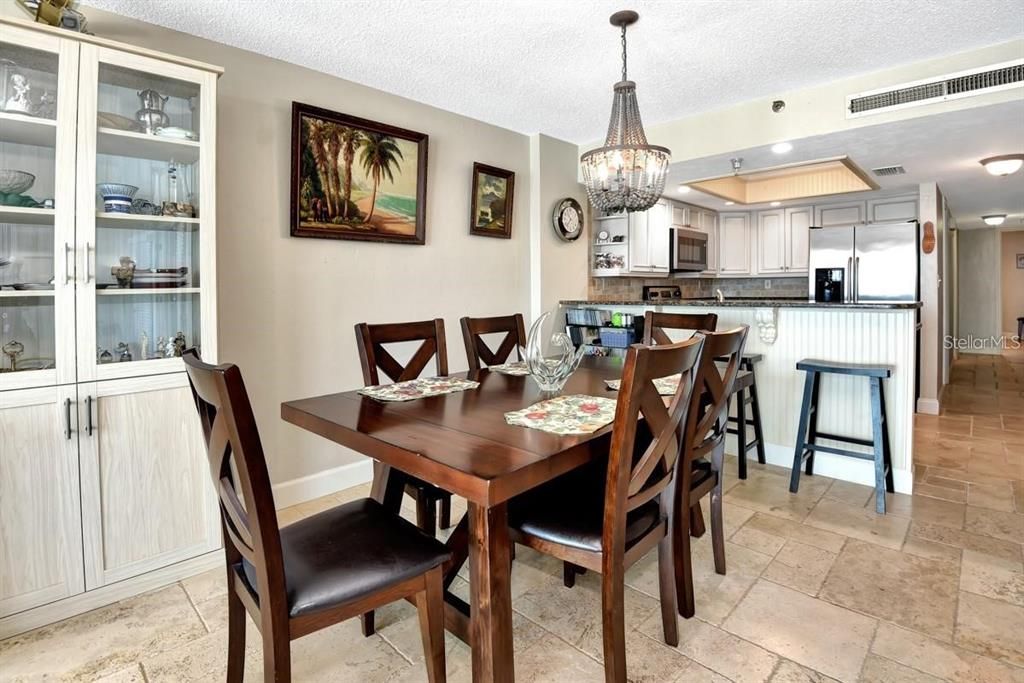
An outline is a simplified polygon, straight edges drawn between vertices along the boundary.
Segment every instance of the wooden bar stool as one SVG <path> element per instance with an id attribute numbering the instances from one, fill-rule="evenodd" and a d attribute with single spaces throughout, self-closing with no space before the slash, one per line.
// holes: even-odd
<path id="1" fill-rule="evenodd" d="M 756 384 L 755 364 L 763 360 L 763 355 L 754 353 L 748 354 L 744 353 L 740 363 L 740 370 L 734 386 L 734 394 L 737 400 L 736 407 L 736 415 L 728 417 L 728 422 L 731 426 L 727 429 L 727 433 L 737 435 L 738 478 L 747 479 L 747 453 L 755 447 L 759 464 L 766 464 L 761 416 Z M 754 431 L 754 440 L 746 442 L 748 423 L 752 423 Z M 747 411 L 748 405 L 750 409 L 749 421 Z"/>
<path id="2" fill-rule="evenodd" d="M 801 466 L 806 458 L 805 473 L 812 476 L 815 453 L 819 451 L 875 461 L 876 513 L 885 514 L 885 492 L 894 492 L 890 444 L 882 380 L 891 377 L 892 370 L 891 366 L 831 362 L 821 360 L 805 359 L 797 363 L 796 368 L 807 372 L 791 477 L 790 491 L 795 494 L 798 490 Z M 869 440 L 821 432 L 817 428 L 820 376 L 824 373 L 869 377 L 873 438 Z M 818 444 L 819 439 L 828 440 L 873 447 L 871 454 Z"/>

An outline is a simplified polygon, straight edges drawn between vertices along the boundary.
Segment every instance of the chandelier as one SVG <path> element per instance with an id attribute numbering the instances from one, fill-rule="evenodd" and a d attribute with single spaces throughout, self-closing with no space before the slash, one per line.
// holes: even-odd
<path id="1" fill-rule="evenodd" d="M 643 128 L 636 96 L 636 83 L 627 79 L 626 28 L 638 20 L 639 16 L 635 11 L 620 11 L 610 16 L 610 23 L 621 28 L 622 60 L 622 80 L 614 85 L 613 105 L 605 145 L 581 155 L 581 170 L 588 197 L 593 206 L 604 213 L 618 213 L 622 211 L 644 211 L 654 205 L 662 195 L 671 154 L 668 148 L 648 144 Z"/>

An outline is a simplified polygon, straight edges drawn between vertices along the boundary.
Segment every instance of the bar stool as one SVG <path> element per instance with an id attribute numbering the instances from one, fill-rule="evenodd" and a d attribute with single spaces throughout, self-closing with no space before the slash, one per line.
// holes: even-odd
<path id="1" fill-rule="evenodd" d="M 740 371 L 734 385 L 734 394 L 737 398 L 736 416 L 728 416 L 728 423 L 737 427 L 728 427 L 727 433 L 737 435 L 738 478 L 747 479 L 747 454 L 752 448 L 756 448 L 758 462 L 762 465 L 766 463 L 761 417 L 755 377 L 755 364 L 763 360 L 763 354 L 744 353 L 740 363 Z M 750 405 L 750 420 L 754 429 L 754 440 L 746 442 L 748 420 L 746 409 Z"/>
<path id="2" fill-rule="evenodd" d="M 891 377 L 892 370 L 891 366 L 861 364 L 839 363 L 820 360 L 805 359 L 797 362 L 796 369 L 806 371 L 805 383 L 791 478 L 790 491 L 795 494 L 798 490 L 801 466 L 806 457 L 806 475 L 813 475 L 814 454 L 819 451 L 875 461 L 876 513 L 885 514 L 885 493 L 894 491 L 891 453 L 882 380 Z M 820 432 L 817 427 L 819 387 L 821 373 L 869 377 L 873 438 L 869 440 Z M 874 452 L 870 454 L 818 444 L 819 439 L 829 440 L 872 447 Z"/>

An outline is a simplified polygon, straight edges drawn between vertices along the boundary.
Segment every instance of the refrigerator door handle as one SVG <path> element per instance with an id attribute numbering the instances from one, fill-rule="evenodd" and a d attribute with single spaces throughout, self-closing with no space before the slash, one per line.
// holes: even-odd
<path id="1" fill-rule="evenodd" d="M 853 302 L 853 293 L 854 289 L 853 278 L 853 256 L 849 257 L 846 271 L 847 275 L 847 279 L 844 285 L 845 290 L 844 293 L 844 301 L 849 302 Z"/>
<path id="2" fill-rule="evenodd" d="M 859 303 L 859 279 L 860 257 L 856 256 L 854 264 L 854 300 Z"/>

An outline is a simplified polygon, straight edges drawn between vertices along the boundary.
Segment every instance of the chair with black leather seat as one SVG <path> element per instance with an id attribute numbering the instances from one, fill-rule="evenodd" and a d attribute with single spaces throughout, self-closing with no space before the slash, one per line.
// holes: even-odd
<path id="1" fill-rule="evenodd" d="M 695 615 L 690 530 L 693 526 L 691 516 L 700 513 L 699 503 L 703 497 L 710 496 L 712 544 L 716 573 L 726 574 L 723 502 L 723 465 L 729 401 L 738 372 L 749 327 L 744 325 L 729 331 L 704 333 L 704 349 L 683 433 L 683 454 L 680 458 L 674 501 L 673 545 L 679 613 L 687 619 Z"/>
<path id="2" fill-rule="evenodd" d="M 644 317 L 644 336 L 643 343 L 648 345 L 655 344 L 669 344 L 674 342 L 665 330 L 686 330 L 702 332 L 712 332 L 717 328 L 718 317 L 716 313 L 693 314 L 687 314 L 647 311 Z"/>
<path id="3" fill-rule="evenodd" d="M 670 542 L 671 497 L 680 449 L 678 430 L 687 412 L 702 348 L 702 337 L 698 335 L 681 343 L 656 347 L 633 345 L 627 349 L 607 460 L 586 466 L 509 502 L 510 538 L 515 542 L 601 574 L 605 681 L 626 682 L 624 603 L 624 571 L 657 545 L 664 637 L 667 644 L 678 645 L 676 602 Z M 653 384 L 653 380 L 681 372 L 681 383 L 667 405 Z"/>
<path id="4" fill-rule="evenodd" d="M 524 360 L 519 349 L 526 347 L 527 341 L 523 316 L 519 313 L 506 316 L 480 318 L 464 317 L 460 319 L 469 370 L 474 372 L 482 367 L 506 363 L 514 351 L 518 361 Z M 485 334 L 505 333 L 495 350 L 490 347 L 483 338 Z"/>
<path id="5" fill-rule="evenodd" d="M 445 681 L 443 578 L 442 565 L 451 557 L 445 546 L 370 498 L 352 501 L 279 529 L 266 463 L 255 420 L 240 370 L 230 363 L 214 366 L 203 363 L 194 349 L 187 350 L 183 356 L 207 446 L 210 471 L 218 497 L 224 539 L 228 590 L 228 682 L 243 681 L 247 611 L 262 635 L 264 680 L 279 683 L 291 681 L 290 641 L 402 598 L 414 600 L 419 612 L 428 678 L 433 683 Z"/>

